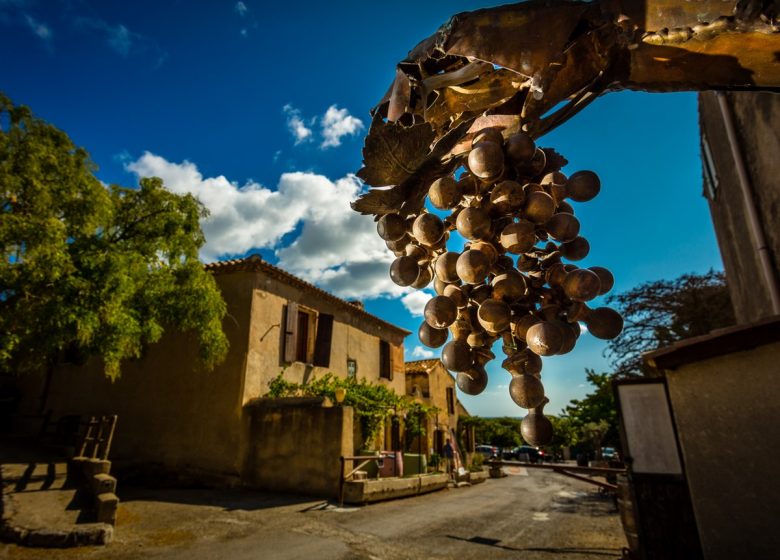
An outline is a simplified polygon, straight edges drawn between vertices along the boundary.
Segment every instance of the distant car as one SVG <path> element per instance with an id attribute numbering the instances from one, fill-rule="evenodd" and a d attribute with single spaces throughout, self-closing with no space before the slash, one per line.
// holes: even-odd
<path id="1" fill-rule="evenodd" d="M 536 463 L 542 461 L 544 457 L 544 452 L 533 447 L 525 445 L 513 449 L 512 454 L 517 461 Z"/>
<path id="2" fill-rule="evenodd" d="M 619 455 L 616 449 L 612 447 L 601 447 L 601 453 L 602 459 L 609 461 L 619 461 Z"/>
<path id="3" fill-rule="evenodd" d="M 494 458 L 498 456 L 498 448 L 493 446 L 487 445 L 477 445 L 475 448 L 475 452 L 482 454 L 486 460 L 487 459 Z"/>

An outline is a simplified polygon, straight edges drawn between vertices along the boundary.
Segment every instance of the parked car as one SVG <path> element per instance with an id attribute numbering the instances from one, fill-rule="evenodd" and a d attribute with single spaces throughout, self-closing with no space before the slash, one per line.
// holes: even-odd
<path id="1" fill-rule="evenodd" d="M 609 461 L 619 461 L 619 455 L 616 449 L 612 447 L 601 447 L 601 453 L 602 459 Z"/>
<path id="2" fill-rule="evenodd" d="M 486 460 L 487 459 L 496 458 L 498 455 L 498 448 L 494 446 L 486 445 L 477 445 L 475 448 L 475 452 L 482 454 Z"/>
<path id="3" fill-rule="evenodd" d="M 544 452 L 533 447 L 525 445 L 523 446 L 517 447 L 512 450 L 512 454 L 515 460 L 526 462 L 536 463 L 542 461 L 544 457 Z"/>

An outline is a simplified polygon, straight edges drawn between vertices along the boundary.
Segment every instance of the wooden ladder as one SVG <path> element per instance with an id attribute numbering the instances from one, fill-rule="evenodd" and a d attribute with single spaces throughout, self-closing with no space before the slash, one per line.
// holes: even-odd
<path id="1" fill-rule="evenodd" d="M 108 415 L 99 417 L 91 416 L 87 425 L 87 429 L 78 456 L 96 459 L 107 460 L 117 421 L 117 415 Z"/>

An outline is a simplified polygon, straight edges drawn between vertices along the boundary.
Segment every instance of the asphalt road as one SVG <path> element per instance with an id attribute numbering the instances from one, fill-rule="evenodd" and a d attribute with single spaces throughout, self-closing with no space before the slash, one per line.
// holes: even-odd
<path id="1" fill-rule="evenodd" d="M 376 560 L 456 558 L 460 560 L 501 558 L 595 560 L 618 558 L 625 542 L 613 501 L 598 494 L 596 487 L 549 472 L 518 470 L 520 474 L 464 488 L 454 488 L 423 496 L 343 510 L 332 505 L 285 496 L 242 491 L 176 490 L 156 491 L 127 489 L 122 498 L 114 542 L 106 547 L 59 550 L 38 550 L 0 544 L 0 558 L 58 559 L 63 558 L 122 560 L 134 558 L 195 560 L 218 559 L 286 559 L 315 558 L 319 560 L 372 559 Z"/>

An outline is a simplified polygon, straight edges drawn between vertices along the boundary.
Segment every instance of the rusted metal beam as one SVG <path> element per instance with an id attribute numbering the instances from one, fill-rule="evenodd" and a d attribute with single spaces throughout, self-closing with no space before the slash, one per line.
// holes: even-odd
<path id="1" fill-rule="evenodd" d="M 569 465 L 553 464 L 535 463 L 504 460 L 492 460 L 486 462 L 492 466 L 517 466 L 540 469 L 553 470 L 565 469 L 572 472 L 589 473 L 606 476 L 612 474 L 621 474 L 626 473 L 626 469 L 621 469 L 601 467 L 586 467 Z"/>
<path id="2" fill-rule="evenodd" d="M 621 469 L 597 467 L 587 467 L 563 465 L 533 463 L 514 461 L 494 460 L 487 463 L 492 467 L 511 466 L 518 466 L 526 468 L 533 468 L 545 470 L 551 470 L 554 472 L 613 491 L 617 490 L 617 486 L 608 482 L 592 479 L 582 474 L 591 474 L 599 476 L 604 476 L 622 474 L 626 473 L 626 469 Z"/>

